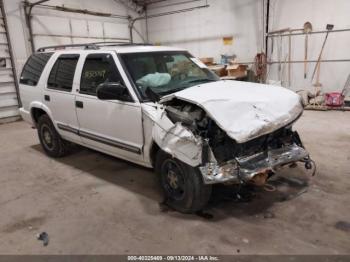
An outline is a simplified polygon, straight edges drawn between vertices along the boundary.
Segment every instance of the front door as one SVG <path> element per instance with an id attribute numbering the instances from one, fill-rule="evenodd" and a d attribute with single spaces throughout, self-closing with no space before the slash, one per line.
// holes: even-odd
<path id="1" fill-rule="evenodd" d="M 76 97 L 76 110 L 80 128 L 79 133 L 84 143 L 89 146 L 125 159 L 132 159 L 138 161 L 142 161 L 143 157 L 142 155 L 143 137 L 141 107 L 139 102 L 132 98 L 131 92 L 129 101 L 125 101 L 113 100 L 109 101 L 99 100 L 96 95 L 96 88 L 102 83 L 112 82 L 114 83 L 119 82 L 125 86 L 129 82 L 124 80 L 117 68 L 121 66 L 115 53 L 110 52 L 104 53 L 96 53 L 88 54 L 82 66 L 80 89 Z M 131 87 L 129 86 L 129 93 Z"/>

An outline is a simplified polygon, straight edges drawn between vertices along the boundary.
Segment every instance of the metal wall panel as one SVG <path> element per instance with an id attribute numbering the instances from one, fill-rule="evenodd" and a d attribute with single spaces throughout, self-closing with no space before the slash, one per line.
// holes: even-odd
<path id="1" fill-rule="evenodd" d="M 15 72 L 14 68 L 12 64 L 13 59 L 11 58 L 12 52 L 11 53 L 10 43 L 8 40 L 6 18 L 2 17 L 5 13 L 3 8 L 3 3 L 4 2 L 0 1 L 1 14 L 0 15 L 0 122 L 4 122 L 4 119 L 15 117 L 19 117 L 19 109 L 18 111 L 19 104 L 18 95 L 16 85 L 17 85 L 16 81 Z"/>

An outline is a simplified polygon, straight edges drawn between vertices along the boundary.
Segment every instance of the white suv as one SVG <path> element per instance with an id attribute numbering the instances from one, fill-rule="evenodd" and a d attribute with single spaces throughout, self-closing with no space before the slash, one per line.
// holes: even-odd
<path id="1" fill-rule="evenodd" d="M 235 184 L 253 183 L 261 185 L 282 166 L 303 162 L 308 169 L 312 168 L 312 162 L 297 133 L 292 130 L 292 125 L 302 113 L 303 109 L 299 96 L 285 88 L 252 83 L 233 81 L 222 81 L 202 63 L 184 50 L 175 48 L 139 45 L 96 44 L 58 46 L 42 48 L 30 57 L 24 67 L 20 80 L 20 93 L 23 106 L 20 111 L 23 118 L 37 128 L 40 141 L 46 153 L 52 157 L 63 157 L 68 151 L 72 142 L 154 169 L 160 176 L 161 184 L 165 193 L 167 204 L 182 212 L 194 212 L 204 208 L 210 196 L 212 184 L 220 183 Z"/>

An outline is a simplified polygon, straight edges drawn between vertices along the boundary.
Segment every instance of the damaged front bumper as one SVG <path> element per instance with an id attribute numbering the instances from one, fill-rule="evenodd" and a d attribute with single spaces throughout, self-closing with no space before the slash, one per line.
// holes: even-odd
<path id="1" fill-rule="evenodd" d="M 271 172 L 274 172 L 279 168 L 285 165 L 294 163 L 300 161 L 308 161 L 309 155 L 305 149 L 295 144 L 287 146 L 277 149 L 270 149 L 250 156 L 237 158 L 226 163 L 220 166 L 216 163 L 210 162 L 203 166 L 199 167 L 200 172 L 202 173 L 203 179 L 205 184 L 228 183 L 244 183 L 252 180 L 257 176 L 263 174 L 267 174 Z"/>

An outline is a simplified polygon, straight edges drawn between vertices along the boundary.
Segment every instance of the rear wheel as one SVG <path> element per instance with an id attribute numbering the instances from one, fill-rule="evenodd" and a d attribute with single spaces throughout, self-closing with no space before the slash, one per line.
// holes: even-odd
<path id="1" fill-rule="evenodd" d="M 62 157 L 66 155 L 69 151 L 69 142 L 66 141 L 62 139 L 56 130 L 51 120 L 48 115 L 44 114 L 45 115 L 40 116 L 37 126 L 38 134 L 40 142 L 46 154 L 51 157 Z"/>
<path id="2" fill-rule="evenodd" d="M 166 199 L 166 204 L 180 212 L 187 213 L 193 213 L 202 210 L 208 202 L 211 194 L 211 186 L 203 183 L 202 177 L 198 169 L 190 166 L 174 158 L 160 150 L 157 155 L 156 164 L 156 171 L 160 176 L 161 183 Z"/>

